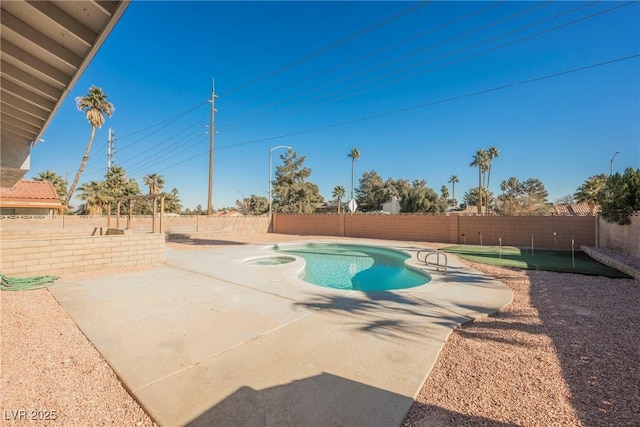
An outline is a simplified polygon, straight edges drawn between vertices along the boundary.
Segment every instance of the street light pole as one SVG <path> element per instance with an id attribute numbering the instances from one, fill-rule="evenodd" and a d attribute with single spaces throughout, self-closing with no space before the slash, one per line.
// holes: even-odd
<path id="1" fill-rule="evenodd" d="M 273 147 L 269 147 L 269 182 L 268 180 L 269 188 L 268 186 L 269 192 L 269 215 L 273 214 L 272 213 L 272 155 L 273 151 L 277 149 L 282 148 L 292 149 L 292 147 L 288 146 L 284 146 L 282 145 L 271 148 Z"/>
<path id="2" fill-rule="evenodd" d="M 613 173 L 613 166 L 615 156 L 621 153 L 619 152 L 615 152 L 611 159 L 610 164 L 610 175 L 614 174 Z"/>
<path id="3" fill-rule="evenodd" d="M 214 157 L 214 135 L 215 131 L 214 124 L 214 114 L 216 110 L 214 105 L 215 99 L 218 95 L 215 95 L 215 87 L 214 80 L 212 80 L 212 85 L 211 98 L 209 101 L 211 104 L 209 133 L 210 146 L 209 149 L 209 175 L 208 190 L 207 213 L 208 217 L 212 215 L 213 207 L 213 179 Z"/>

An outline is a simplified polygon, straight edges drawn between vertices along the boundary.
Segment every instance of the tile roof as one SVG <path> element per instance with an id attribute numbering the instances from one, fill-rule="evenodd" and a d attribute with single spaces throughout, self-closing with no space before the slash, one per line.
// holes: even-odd
<path id="1" fill-rule="evenodd" d="M 572 203 L 574 204 L 569 204 L 555 205 L 554 208 L 556 214 L 563 215 L 592 215 L 591 210 L 588 203 Z M 594 208 L 594 212 L 600 212 L 600 208 L 597 204 Z"/>
<path id="2" fill-rule="evenodd" d="M 54 206 L 59 207 L 61 203 L 60 199 L 54 187 L 50 182 L 44 181 L 33 181 L 21 180 L 10 188 L 4 188 L 0 187 L 0 205 L 5 206 L 31 206 L 36 204 L 40 206 Z"/>

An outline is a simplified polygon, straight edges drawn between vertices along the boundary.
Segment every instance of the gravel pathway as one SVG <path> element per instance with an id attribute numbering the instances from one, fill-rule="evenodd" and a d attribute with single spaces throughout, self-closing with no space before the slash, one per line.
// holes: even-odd
<path id="1" fill-rule="evenodd" d="M 403 425 L 410 426 L 521 425 L 525 426 L 636 425 L 640 411 L 640 287 L 636 281 L 534 271 L 523 271 L 466 263 L 497 278 L 514 290 L 514 302 L 502 312 L 460 328 L 452 334 Z M 46 289 L 19 292 L 0 292 L 0 406 L 4 425 L 43 424 L 30 418 L 55 417 L 55 425 L 128 426 L 150 426 L 155 425 L 127 392 L 108 365 Z M 264 243 L 276 240 L 312 239 L 312 236 L 286 236 L 266 235 L 218 236 L 206 242 L 170 242 L 169 247 L 186 249 L 237 243 Z M 22 416 L 24 411 L 25 420 L 10 420 Z"/>

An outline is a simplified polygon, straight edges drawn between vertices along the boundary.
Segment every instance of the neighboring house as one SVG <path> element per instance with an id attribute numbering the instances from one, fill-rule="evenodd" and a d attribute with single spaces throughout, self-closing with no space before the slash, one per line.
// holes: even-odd
<path id="1" fill-rule="evenodd" d="M 384 203 L 383 204 L 382 208 L 382 212 L 385 213 L 395 214 L 400 213 L 400 199 L 394 196 L 388 202 Z"/>
<path id="2" fill-rule="evenodd" d="M 226 210 L 217 212 L 214 212 L 212 216 L 217 217 L 223 218 L 230 217 L 243 217 L 244 215 L 240 212 L 237 210 L 232 210 L 234 209 L 230 210 Z"/>
<path id="3" fill-rule="evenodd" d="M 554 206 L 554 210 L 555 214 L 560 215 L 592 215 L 597 212 L 600 212 L 600 208 L 597 204 L 593 208 L 593 213 L 591 208 L 588 203 L 574 203 L 572 204 L 563 204 Z"/>
<path id="4" fill-rule="evenodd" d="M 39 215 L 51 217 L 58 211 L 62 211 L 63 205 L 55 189 L 51 183 L 46 181 L 33 181 L 21 180 L 11 188 L 0 188 L 0 215 Z"/>
<path id="5" fill-rule="evenodd" d="M 338 205 L 336 200 L 331 200 L 324 203 L 317 208 L 316 207 L 315 213 L 338 213 Z M 340 212 L 345 214 L 348 210 L 347 203 L 342 201 Z"/>

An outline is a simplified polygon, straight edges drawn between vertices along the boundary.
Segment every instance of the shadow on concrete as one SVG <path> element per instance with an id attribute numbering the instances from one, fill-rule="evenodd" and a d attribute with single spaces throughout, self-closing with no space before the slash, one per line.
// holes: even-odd
<path id="1" fill-rule="evenodd" d="M 580 276 L 580 280 L 563 280 L 564 274 L 544 272 L 527 272 L 531 282 L 530 291 L 531 304 L 538 310 L 541 322 L 540 333 L 545 333 L 553 340 L 565 380 L 571 392 L 570 400 L 583 425 L 637 425 L 640 412 L 640 314 L 640 284 L 630 279 L 609 279 L 602 277 Z"/>
<path id="2" fill-rule="evenodd" d="M 412 398 L 327 373 L 321 374 L 284 384 L 259 390 L 248 387 L 242 387 L 222 401 L 186 424 L 187 427 L 216 426 L 240 426 L 245 427 L 284 426 L 351 426 L 384 427 L 402 424 L 403 427 L 416 426 L 447 426 L 476 425 L 505 427 L 513 425 L 481 417 L 453 412 L 436 406 L 419 404 L 414 413 L 414 419 L 404 419 L 404 415 L 413 402 Z"/>
<path id="3" fill-rule="evenodd" d="M 259 390 L 248 387 L 242 387 L 222 401 L 209 409 L 187 424 L 188 427 L 207 426 L 241 426 L 245 427 L 282 426 L 341 426 L 352 425 L 383 426 L 398 425 L 413 402 L 412 398 L 327 373 L 322 374 Z"/>
<path id="4" fill-rule="evenodd" d="M 442 330 L 441 326 L 447 328 L 447 334 L 461 323 L 465 323 L 470 319 L 452 310 L 445 310 L 437 306 L 415 298 L 409 298 L 401 294 L 388 291 L 377 291 L 375 292 L 361 292 L 348 296 L 326 295 L 318 294 L 303 302 L 298 302 L 293 305 L 306 309 L 319 310 L 325 313 L 332 313 L 349 315 L 349 319 L 341 320 L 341 324 L 346 325 L 362 331 L 373 333 L 384 339 L 418 340 L 430 337 L 440 340 L 444 339 L 441 333 L 430 333 L 429 330 Z M 481 310 L 483 307 L 461 306 L 457 306 L 463 308 Z"/>

